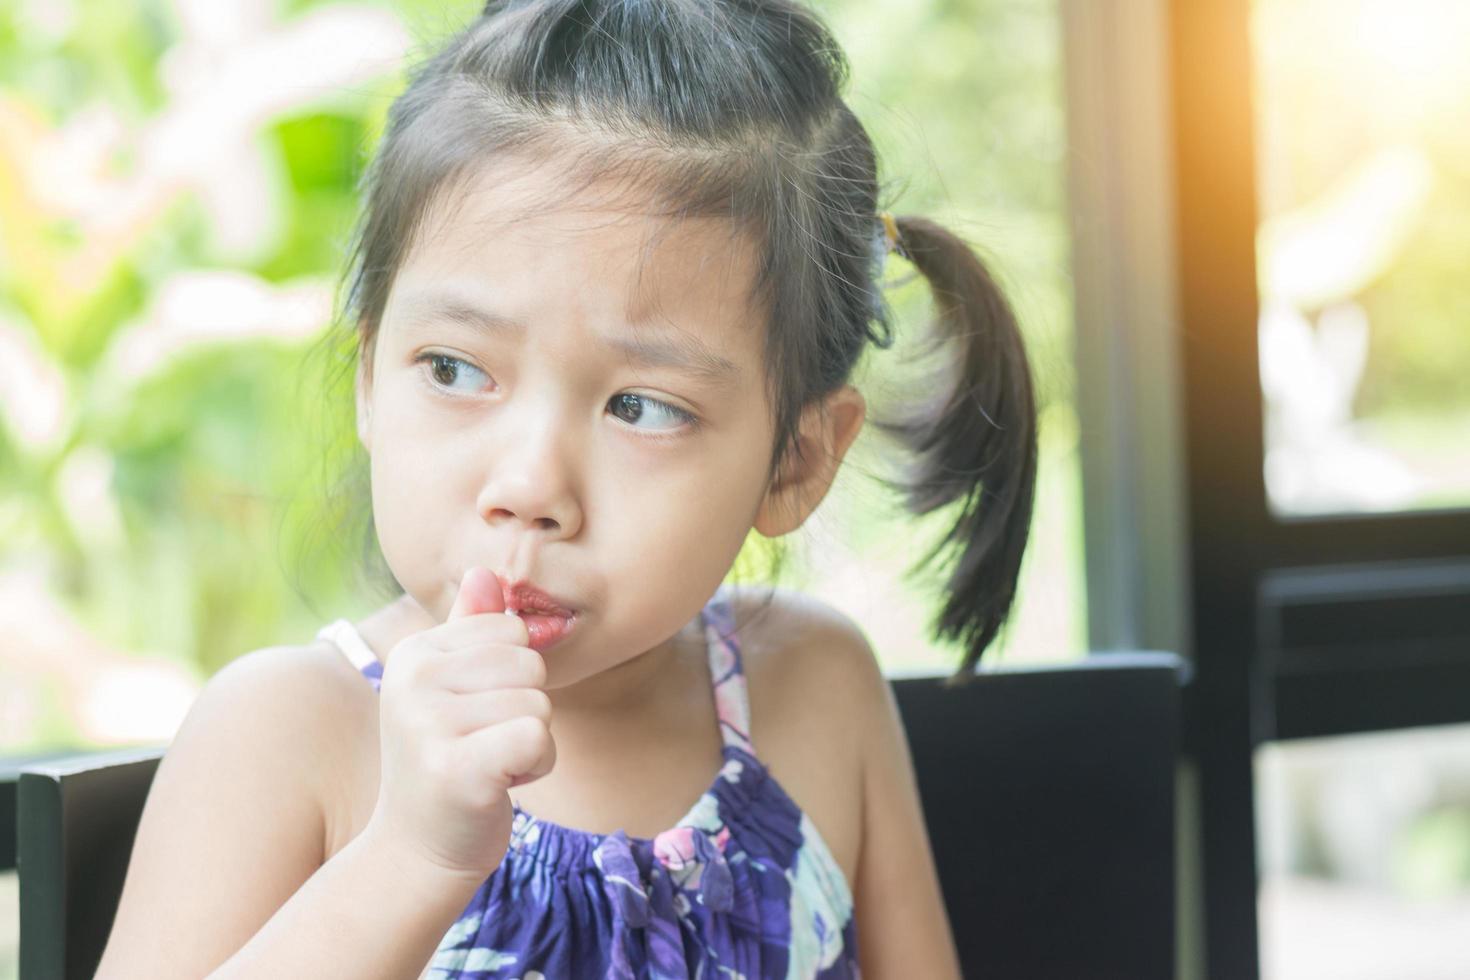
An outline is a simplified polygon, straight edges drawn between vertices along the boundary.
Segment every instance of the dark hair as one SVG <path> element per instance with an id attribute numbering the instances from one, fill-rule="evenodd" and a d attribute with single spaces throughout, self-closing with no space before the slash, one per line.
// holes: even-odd
<path id="1" fill-rule="evenodd" d="M 765 381 L 777 429 L 769 473 L 803 447 L 793 438 L 803 409 L 846 384 L 867 344 L 892 346 L 891 316 L 879 283 L 883 243 L 875 152 L 870 138 L 842 97 L 848 66 L 832 35 L 815 14 L 792 0 L 491 0 L 477 19 L 418 67 L 391 108 L 381 145 L 363 180 L 364 208 L 352 244 L 343 326 L 361 358 L 370 356 L 394 277 L 427 213 L 454 183 L 491 159 L 559 157 L 589 183 L 606 174 L 638 187 L 674 216 L 725 216 L 759 248 L 753 298 L 766 313 Z M 965 649 L 956 676 L 972 672 L 1012 605 L 1032 509 L 1037 461 L 1033 385 L 1014 316 L 987 269 L 963 241 L 927 219 L 899 216 L 896 223 L 904 253 L 928 280 L 936 303 L 933 344 L 952 349 L 947 376 L 931 388 L 937 395 L 874 425 L 912 451 L 914 467 L 894 481 L 916 515 L 961 501 L 953 530 L 916 567 L 953 559 L 935 635 Z M 365 470 L 349 473 L 349 501 L 365 493 Z M 363 555 L 376 555 L 370 520 Z"/>

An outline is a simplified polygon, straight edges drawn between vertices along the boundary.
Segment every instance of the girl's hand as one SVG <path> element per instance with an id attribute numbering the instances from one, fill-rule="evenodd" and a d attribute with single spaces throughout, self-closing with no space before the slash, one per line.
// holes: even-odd
<path id="1" fill-rule="evenodd" d="M 446 622 L 407 637 L 394 646 L 385 666 L 380 691 L 381 774 L 378 801 L 368 827 L 450 874 L 479 883 L 498 867 L 508 849 L 513 813 L 508 789 L 537 779 L 551 771 L 556 755 L 549 729 L 551 706 L 545 691 L 545 664 L 540 654 L 529 646 L 527 627 L 517 616 L 505 615 L 501 584 L 493 571 L 474 567 L 466 573 Z"/>

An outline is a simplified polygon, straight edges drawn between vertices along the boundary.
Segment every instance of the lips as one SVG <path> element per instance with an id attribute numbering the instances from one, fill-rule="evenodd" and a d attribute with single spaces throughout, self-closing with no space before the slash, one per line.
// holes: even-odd
<path id="1" fill-rule="evenodd" d="M 558 615 L 544 615 L 526 612 L 520 618 L 528 631 L 528 646 L 543 653 L 563 640 L 573 629 L 577 622 L 576 616 L 566 617 Z"/>
<path id="2" fill-rule="evenodd" d="M 571 618 L 576 614 L 564 601 L 541 590 L 525 579 L 502 586 L 506 610 L 521 615 L 527 614 Z"/>
<path id="3" fill-rule="evenodd" d="M 519 616 L 527 628 L 530 647 L 543 653 L 566 637 L 577 622 L 576 613 L 561 599 L 537 588 L 526 579 L 503 585 L 506 610 Z"/>

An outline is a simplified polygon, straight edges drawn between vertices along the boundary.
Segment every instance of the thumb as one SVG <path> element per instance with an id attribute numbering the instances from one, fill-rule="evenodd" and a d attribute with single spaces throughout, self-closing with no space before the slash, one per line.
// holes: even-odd
<path id="1" fill-rule="evenodd" d="M 501 582 L 493 571 L 477 566 L 467 570 L 462 580 L 454 603 L 447 620 L 483 613 L 506 611 Z"/>

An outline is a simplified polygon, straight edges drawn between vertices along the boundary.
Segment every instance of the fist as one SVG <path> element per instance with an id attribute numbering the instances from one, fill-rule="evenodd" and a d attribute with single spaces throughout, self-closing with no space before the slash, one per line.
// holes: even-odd
<path id="1" fill-rule="evenodd" d="M 546 775 L 556 761 L 551 732 L 551 703 L 545 691 L 546 671 L 542 656 L 530 647 L 526 625 L 505 611 L 501 583 L 492 571 L 472 567 L 464 576 L 446 622 L 402 639 L 389 654 L 382 679 L 380 709 L 381 770 L 378 801 L 369 825 L 441 869 L 481 881 L 498 867 L 507 849 L 513 812 L 508 790 Z"/>

